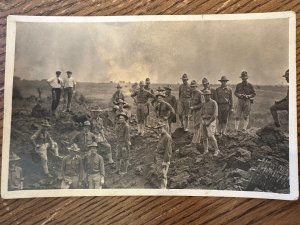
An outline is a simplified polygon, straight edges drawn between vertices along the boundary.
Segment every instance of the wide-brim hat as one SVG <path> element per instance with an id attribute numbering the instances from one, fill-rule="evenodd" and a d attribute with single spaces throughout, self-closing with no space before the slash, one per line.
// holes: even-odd
<path id="1" fill-rule="evenodd" d="M 181 79 L 184 80 L 188 80 L 187 74 L 183 74 Z"/>
<path id="2" fill-rule="evenodd" d="M 98 147 L 98 146 L 96 142 L 94 142 L 92 143 L 86 147 L 90 148 L 93 147 Z"/>
<path id="3" fill-rule="evenodd" d="M 217 81 L 229 81 L 226 76 L 221 76 L 221 79 Z"/>
<path id="4" fill-rule="evenodd" d="M 160 92 L 159 92 L 155 95 L 156 97 L 160 96 L 164 98 L 165 98 L 165 94 L 164 94 Z"/>
<path id="5" fill-rule="evenodd" d="M 211 95 L 211 91 L 209 90 L 204 90 L 204 92 L 203 90 L 201 94 L 204 95 Z"/>
<path id="6" fill-rule="evenodd" d="M 164 89 L 159 86 L 156 90 L 156 91 L 160 92 L 164 92 L 166 90 Z"/>
<path id="7" fill-rule="evenodd" d="M 194 80 L 193 80 L 190 85 L 192 87 L 197 87 L 198 85 L 196 81 Z"/>
<path id="8" fill-rule="evenodd" d="M 247 71 L 242 71 L 241 74 L 240 78 L 248 78 L 248 74 Z"/>
<path id="9" fill-rule="evenodd" d="M 91 125 L 90 121 L 86 120 L 83 124 L 83 126 L 91 126 Z"/>
<path id="10" fill-rule="evenodd" d="M 289 77 L 289 69 L 288 69 L 283 76 L 284 77 Z"/>
<path id="11" fill-rule="evenodd" d="M 18 156 L 13 152 L 12 152 L 9 158 L 9 161 L 16 161 L 22 159 Z"/>
<path id="12" fill-rule="evenodd" d="M 126 105 L 127 104 L 123 99 L 119 99 L 120 100 L 116 103 L 119 105 L 120 104 Z"/>
<path id="13" fill-rule="evenodd" d="M 205 76 L 202 80 L 202 84 L 209 84 L 209 82 L 207 78 Z"/>
<path id="14" fill-rule="evenodd" d="M 125 112 L 121 112 L 117 114 L 118 119 L 120 116 L 124 116 L 127 120 L 128 118 L 128 116 Z"/>
<path id="15" fill-rule="evenodd" d="M 72 72 L 70 71 L 65 72 L 68 74 L 72 74 Z"/>
<path id="16" fill-rule="evenodd" d="M 163 88 L 166 90 L 172 90 L 172 86 L 170 85 L 168 85 Z"/>
<path id="17" fill-rule="evenodd" d="M 51 127 L 51 125 L 48 120 L 44 120 L 41 124 L 41 126 L 47 127 Z"/>
<path id="18" fill-rule="evenodd" d="M 163 127 L 167 126 L 166 125 L 165 123 L 159 122 L 158 123 L 155 127 L 152 128 L 157 129 Z"/>
<path id="19" fill-rule="evenodd" d="M 80 152 L 80 149 L 77 144 L 76 145 L 75 143 L 71 145 L 68 149 L 69 151 Z"/>

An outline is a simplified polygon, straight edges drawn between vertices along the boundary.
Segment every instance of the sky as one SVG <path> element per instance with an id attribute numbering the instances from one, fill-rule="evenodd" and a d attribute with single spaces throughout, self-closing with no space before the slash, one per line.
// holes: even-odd
<path id="1" fill-rule="evenodd" d="M 103 23 L 25 23 L 17 22 L 15 65 L 15 75 L 25 79 L 39 80 L 48 78 L 55 75 L 55 71 L 61 70 L 64 78 L 66 70 L 71 70 L 77 81 L 95 82 L 124 81 L 137 82 L 150 76 L 152 83 L 180 83 L 182 74 L 187 73 L 190 81 L 194 79 L 200 83 L 203 77 L 207 77 L 211 83 L 217 83 L 222 75 L 226 75 L 232 84 L 240 82 L 239 76 L 243 70 L 248 71 L 249 81 L 255 84 L 286 84 L 282 76 L 288 67 L 288 19 L 267 19 L 263 20 L 221 21 L 151 22 Z"/>

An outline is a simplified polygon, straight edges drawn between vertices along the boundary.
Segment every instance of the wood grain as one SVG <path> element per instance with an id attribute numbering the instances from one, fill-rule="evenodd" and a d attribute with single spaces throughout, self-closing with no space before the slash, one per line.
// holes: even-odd
<path id="1" fill-rule="evenodd" d="M 82 197 L 78 198 L 49 198 L 35 199 L 1 200 L 0 211 L 0 224 L 176 224 L 299 224 L 300 218 L 300 201 L 289 202 L 285 201 L 225 198 L 191 197 Z M 0 6 L 0 88 L 4 86 L 6 21 L 7 15 L 66 16 L 93 16 L 126 15 L 199 14 L 267 12 L 294 10 L 297 14 L 297 57 L 300 54 L 299 33 L 300 1 L 280 0 L 263 0 L 259 1 L 243 0 L 228 0 L 188 1 L 139 0 L 119 1 L 115 0 L 89 1 L 70 0 L 66 1 L 56 0 L 1 0 Z M 3 98 L 3 92 L 0 90 L 0 99 L 1 109 L 0 113 L 1 138 L 2 140 Z M 297 58 L 297 71 L 300 65 L 299 56 Z M 300 77 L 296 79 L 298 89 L 300 84 Z M 299 97 L 297 93 L 297 101 L 299 104 Z"/>

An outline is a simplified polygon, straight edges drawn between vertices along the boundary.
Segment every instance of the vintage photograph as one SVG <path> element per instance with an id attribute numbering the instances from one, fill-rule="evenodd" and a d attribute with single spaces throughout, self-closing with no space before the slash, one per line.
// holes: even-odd
<path id="1" fill-rule="evenodd" d="M 195 195 L 295 199 L 298 195 L 296 96 L 295 35 L 295 16 L 292 12 L 280 13 L 238 15 L 178 16 L 80 17 L 32 17 L 10 16 L 8 20 L 5 85 L 5 111 L 1 195 L 9 198 L 22 197 L 106 195 Z"/>

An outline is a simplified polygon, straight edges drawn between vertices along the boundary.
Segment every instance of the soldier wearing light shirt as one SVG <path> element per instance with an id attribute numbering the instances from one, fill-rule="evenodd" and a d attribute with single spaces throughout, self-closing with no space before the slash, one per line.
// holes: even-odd
<path id="1" fill-rule="evenodd" d="M 55 112 L 59 104 L 60 100 L 61 93 L 61 89 L 65 87 L 64 86 L 62 78 L 60 78 L 61 73 L 60 71 L 56 71 L 56 76 L 51 78 L 47 80 L 48 84 L 51 86 L 52 90 L 52 101 L 51 110 L 55 115 Z"/>
<path id="2" fill-rule="evenodd" d="M 72 77 L 72 73 L 71 71 L 67 71 L 67 77 L 64 81 L 64 99 L 67 99 L 67 107 L 66 111 L 69 112 L 70 110 L 71 103 L 73 94 L 75 93 L 76 89 L 76 82 L 74 78 Z"/>

